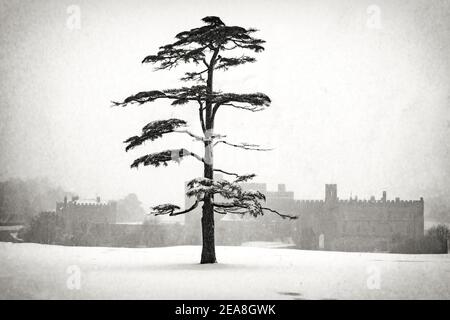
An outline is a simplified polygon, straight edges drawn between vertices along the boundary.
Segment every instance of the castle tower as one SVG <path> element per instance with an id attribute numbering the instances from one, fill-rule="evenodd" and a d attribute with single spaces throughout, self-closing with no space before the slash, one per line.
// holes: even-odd
<path id="1" fill-rule="evenodd" d="M 325 202 L 333 201 L 332 202 L 338 201 L 337 200 L 337 185 L 335 184 L 326 184 L 325 187 Z"/>

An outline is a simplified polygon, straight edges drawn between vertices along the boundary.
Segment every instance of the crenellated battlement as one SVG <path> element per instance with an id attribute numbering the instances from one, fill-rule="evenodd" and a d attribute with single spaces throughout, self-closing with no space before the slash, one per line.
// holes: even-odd
<path id="1" fill-rule="evenodd" d="M 101 201 L 100 196 L 95 199 L 90 199 L 80 200 L 78 196 L 73 196 L 71 201 L 68 201 L 66 196 L 64 199 L 64 202 L 57 202 L 57 207 L 62 208 L 72 207 L 93 208 L 108 208 L 115 205 L 115 201 L 111 201 L 107 202 Z"/>
<path id="2" fill-rule="evenodd" d="M 69 202 L 66 204 L 62 202 L 58 202 L 57 204 L 57 208 L 64 209 L 72 209 L 76 210 L 78 209 L 87 210 L 91 209 L 96 210 L 101 210 L 103 209 L 108 210 L 116 204 L 112 202 L 108 203 L 75 203 Z"/>
<path id="3" fill-rule="evenodd" d="M 384 210 L 391 208 L 407 208 L 423 210 L 424 202 L 423 198 L 416 200 L 401 200 L 398 197 L 393 200 L 387 200 L 386 191 L 383 191 L 381 199 L 377 199 L 373 196 L 369 199 L 358 199 L 357 197 L 348 199 L 339 199 L 337 196 L 337 185 L 326 185 L 325 194 L 325 200 L 296 200 L 295 203 L 300 208 L 313 208 L 320 209 L 325 206 L 329 208 L 356 208 L 360 209 L 369 208 L 379 208 Z"/>
<path id="4" fill-rule="evenodd" d="M 90 208 L 88 207 L 97 208 L 109 208 L 114 203 L 70 203 L 70 202 L 66 205 L 76 207 Z"/>
<path id="5" fill-rule="evenodd" d="M 296 203 L 301 206 L 314 205 L 322 205 L 326 202 L 323 200 L 296 200 Z"/>
<path id="6" fill-rule="evenodd" d="M 66 219 L 67 224 L 65 225 L 69 228 L 75 224 L 83 222 L 100 223 L 115 223 L 117 207 L 116 202 L 112 201 L 107 202 L 101 201 L 100 197 L 93 199 L 80 200 L 79 197 L 72 197 L 71 202 L 65 197 L 63 202 L 56 202 L 56 212 Z"/>
<path id="7" fill-rule="evenodd" d="M 387 201 L 379 200 L 374 200 L 376 201 L 364 199 L 358 200 L 340 199 L 334 202 L 336 204 L 343 205 L 366 206 L 384 206 L 382 207 L 391 206 L 395 207 L 400 206 L 423 206 L 423 200 L 398 200 L 400 201 L 392 200 L 385 200 Z M 323 200 L 296 200 L 296 204 L 300 206 L 306 206 L 323 205 L 327 203 L 334 203 L 332 202 L 327 202 Z"/>
<path id="8" fill-rule="evenodd" d="M 339 200 L 338 203 L 344 205 L 351 205 L 362 206 L 366 205 L 369 206 L 384 206 L 382 207 L 390 206 L 394 207 L 403 206 L 422 206 L 423 204 L 423 200 L 372 200 L 362 199 L 360 200 Z"/>
<path id="9" fill-rule="evenodd" d="M 346 199 L 338 199 L 337 194 L 337 185 L 328 183 L 325 187 L 325 196 L 323 200 L 295 200 L 299 217 L 297 229 L 300 229 L 300 243 L 302 248 L 358 251 L 362 250 L 387 251 L 395 239 L 418 239 L 424 235 L 424 202 L 423 198 L 416 200 L 402 200 L 398 197 L 389 201 L 385 190 L 379 200 L 373 196 L 368 199 L 360 199 L 353 197 Z M 358 241 L 352 242 L 357 237 Z"/>

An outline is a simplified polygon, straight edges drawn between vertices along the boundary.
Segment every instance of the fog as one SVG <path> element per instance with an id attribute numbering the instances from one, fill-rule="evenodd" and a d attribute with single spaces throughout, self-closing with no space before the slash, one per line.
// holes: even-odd
<path id="1" fill-rule="evenodd" d="M 174 88 L 184 85 L 179 81 L 184 69 L 154 72 L 152 66 L 139 63 L 145 56 L 156 52 L 159 46 L 172 42 L 178 32 L 200 26 L 203 16 L 217 15 L 227 24 L 259 28 L 258 36 L 267 41 L 265 52 L 255 55 L 258 62 L 215 75 L 215 88 L 227 92 L 264 92 L 273 99 L 270 108 L 260 113 L 221 110 L 217 115 L 216 132 L 229 135 L 230 140 L 258 143 L 274 149 L 269 152 L 245 151 L 220 145 L 216 149 L 215 159 L 217 168 L 242 173 L 257 173 L 257 182 L 267 182 L 274 190 L 276 183 L 283 183 L 300 199 L 323 198 L 324 183 L 337 183 L 340 198 L 380 196 L 383 189 L 389 196 L 413 199 L 450 195 L 450 78 L 449 1 L 377 1 L 379 24 L 370 24 L 374 13 L 367 8 L 374 3 L 367 1 L 280 1 L 203 1 L 7 1 L 1 0 L 0 21 L 0 151 L 0 179 L 46 177 L 56 184 L 83 197 L 119 198 L 134 192 L 146 206 L 168 202 L 184 204 L 184 181 L 202 175 L 203 167 L 194 159 L 186 159 L 169 167 L 130 169 L 131 162 L 139 156 L 173 147 L 201 150 L 201 145 L 179 135 L 170 135 L 126 153 L 122 140 L 137 134 L 149 121 L 174 117 L 190 121 L 192 131 L 200 133 L 196 105 L 171 106 L 165 101 L 123 108 L 112 108 L 110 102 L 144 90 Z M 70 28 L 70 4 L 80 7 L 80 28 Z"/>

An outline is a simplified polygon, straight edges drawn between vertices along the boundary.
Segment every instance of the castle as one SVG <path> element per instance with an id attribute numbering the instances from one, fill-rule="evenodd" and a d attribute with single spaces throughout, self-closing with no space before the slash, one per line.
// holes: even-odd
<path id="1" fill-rule="evenodd" d="M 397 198 L 393 200 L 387 200 L 386 191 L 383 192 L 381 199 L 377 200 L 373 197 L 369 200 L 362 200 L 354 199 L 342 200 L 337 197 L 337 184 L 325 184 L 325 196 L 323 200 L 296 200 L 292 191 L 286 191 L 285 184 L 278 184 L 278 191 L 268 191 L 265 183 L 244 183 L 242 188 L 247 189 L 258 190 L 266 195 L 267 206 L 283 213 L 298 216 L 298 220 L 284 220 L 276 215 L 268 214 L 258 218 L 215 215 L 216 225 L 216 240 L 218 244 L 237 244 L 247 241 L 293 241 L 299 248 L 347 251 L 388 251 L 398 241 L 409 239 L 417 239 L 424 235 L 424 203 L 423 198 L 412 201 L 401 200 Z M 199 214 L 190 213 L 185 216 L 185 223 L 190 235 L 191 243 L 201 243 L 200 221 Z M 186 207 L 191 203 L 191 199 L 186 199 Z M 197 213 L 202 210 L 197 208 Z"/>
<path id="2" fill-rule="evenodd" d="M 388 200 L 384 190 L 380 199 L 360 200 L 353 198 L 346 200 L 338 199 L 337 184 L 325 184 L 325 194 L 323 200 L 295 200 L 293 191 L 287 191 L 284 184 L 279 184 L 277 191 L 268 191 L 266 183 L 243 183 L 242 188 L 248 190 L 257 190 L 265 194 L 267 206 L 282 213 L 297 216 L 296 220 L 281 219 L 278 215 L 269 213 L 256 218 L 250 216 L 224 215 L 215 214 L 216 244 L 221 245 L 238 245 L 250 241 L 278 241 L 295 244 L 297 248 L 305 249 L 351 251 L 390 251 L 395 244 L 405 240 L 419 240 L 424 234 L 424 199 L 414 200 Z M 98 197 L 93 200 L 81 200 L 74 196 L 70 202 L 65 196 L 64 201 L 56 203 L 56 214 L 64 219 L 64 226 L 69 233 L 84 231 L 96 236 L 96 244 L 107 243 L 126 243 L 128 235 L 145 230 L 144 225 L 129 226 L 116 224 L 117 207 L 115 202 L 104 202 Z M 167 232 L 176 231 L 180 237 L 179 242 L 185 244 L 201 245 L 201 207 L 185 215 L 183 235 L 176 225 L 167 228 Z M 192 199 L 186 198 L 185 203 L 186 207 L 191 207 Z M 160 225 L 149 225 L 158 229 Z"/>
<path id="3" fill-rule="evenodd" d="M 301 200 L 296 202 L 299 215 L 300 247 L 307 248 L 349 251 L 387 251 L 394 242 L 404 239 L 418 239 L 424 235 L 424 203 L 423 198 L 414 201 L 397 199 L 388 201 L 385 190 L 380 200 L 376 200 L 373 196 L 370 200 L 359 200 L 355 199 L 341 200 L 337 197 L 337 184 L 327 184 L 325 188 L 325 199 L 317 201 Z"/>
<path id="4" fill-rule="evenodd" d="M 112 201 L 108 202 L 101 201 L 100 196 L 95 199 L 81 200 L 77 196 L 73 196 L 71 201 L 68 201 L 67 197 L 65 197 L 63 202 L 56 202 L 56 214 L 64 219 L 65 226 L 66 230 L 70 230 L 73 231 L 77 226 L 91 224 L 114 224 L 116 221 L 116 203 Z"/>

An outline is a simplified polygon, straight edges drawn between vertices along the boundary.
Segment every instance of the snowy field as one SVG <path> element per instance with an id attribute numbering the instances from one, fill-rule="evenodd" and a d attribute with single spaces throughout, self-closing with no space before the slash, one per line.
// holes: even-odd
<path id="1" fill-rule="evenodd" d="M 0 299 L 204 299 L 416 299 L 450 299 L 450 255 L 413 255 L 370 253 L 348 253 L 248 247 L 217 247 L 217 256 L 220 263 L 213 265 L 198 265 L 201 248 L 196 246 L 185 246 L 161 248 L 136 248 L 70 247 L 30 244 L 0 243 Z M 80 282 L 73 281 L 80 274 Z M 79 290 L 74 284 L 80 283 Z"/>

